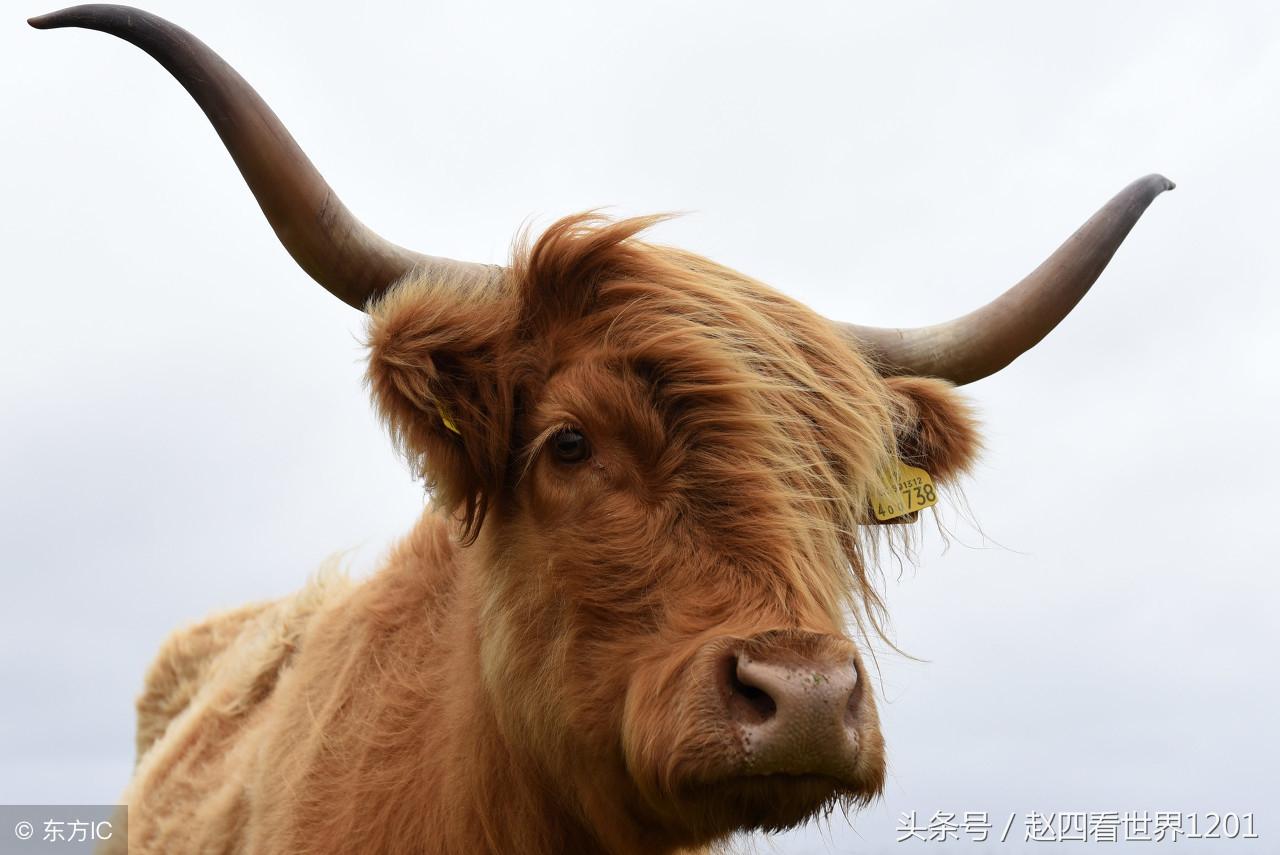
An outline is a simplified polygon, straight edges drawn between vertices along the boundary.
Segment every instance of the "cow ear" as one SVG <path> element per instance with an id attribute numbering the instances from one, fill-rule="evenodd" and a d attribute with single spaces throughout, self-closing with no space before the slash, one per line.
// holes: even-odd
<path id="1" fill-rule="evenodd" d="M 937 481 L 945 482 L 954 480 L 972 465 L 981 449 L 976 420 L 969 405 L 949 382 L 933 378 L 899 376 L 885 378 L 891 393 L 895 415 L 895 429 L 899 455 L 904 462 L 926 470 Z"/>
<path id="2" fill-rule="evenodd" d="M 499 294 L 462 289 L 443 297 L 441 285 L 409 281 L 398 286 L 370 307 L 368 384 L 377 410 L 415 472 L 424 479 L 436 502 L 450 511 L 463 510 L 467 529 L 476 529 L 482 520 L 487 503 L 503 483 L 512 421 L 511 385 L 503 379 L 504 345 L 513 316 L 510 300 Z"/>

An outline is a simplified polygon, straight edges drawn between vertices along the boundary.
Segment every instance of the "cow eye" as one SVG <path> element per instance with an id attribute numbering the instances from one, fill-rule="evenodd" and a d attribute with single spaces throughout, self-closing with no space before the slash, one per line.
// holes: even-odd
<path id="1" fill-rule="evenodd" d="M 551 441 L 551 449 L 556 459 L 563 463 L 577 463 L 586 460 L 591 454 L 590 444 L 584 435 L 575 429 L 564 429 L 555 434 Z"/>

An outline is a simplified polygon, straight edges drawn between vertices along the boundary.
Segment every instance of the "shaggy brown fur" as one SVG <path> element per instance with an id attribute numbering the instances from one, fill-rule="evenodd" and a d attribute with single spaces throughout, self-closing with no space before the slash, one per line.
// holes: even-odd
<path id="1" fill-rule="evenodd" d="M 359 584 L 324 574 L 294 597 L 216 617 L 169 640 L 152 670 L 139 709 L 139 762 L 131 789 L 132 852 L 653 853 L 705 846 L 741 829 L 786 827 L 832 806 L 871 799 L 883 783 L 884 753 L 872 705 L 859 739 L 857 767 L 847 780 L 742 777 L 736 770 L 741 749 L 706 685 L 707 660 L 735 639 L 801 637 L 850 652 L 846 621 L 877 629 L 882 609 L 863 546 L 877 531 L 869 514 L 869 494 L 898 455 L 946 482 L 965 470 L 977 448 L 973 420 L 949 385 L 933 379 L 883 378 L 818 315 L 760 284 L 694 255 L 634 239 L 654 218 L 611 222 L 586 214 L 558 222 L 531 247 L 518 250 L 502 291 L 481 291 L 469 283 L 403 282 L 371 310 L 369 383 L 378 408 L 412 467 L 432 489 L 434 505 L 375 575 Z M 557 460 L 549 448 L 565 428 L 587 436 L 592 455 L 579 465 Z"/>

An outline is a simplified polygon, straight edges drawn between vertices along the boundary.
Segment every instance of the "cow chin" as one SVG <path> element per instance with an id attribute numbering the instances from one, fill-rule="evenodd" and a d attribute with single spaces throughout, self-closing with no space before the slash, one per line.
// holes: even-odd
<path id="1" fill-rule="evenodd" d="M 748 775 L 707 783 L 690 785 L 678 798 L 680 824 L 700 839 L 713 839 L 738 831 L 779 831 L 797 826 L 810 819 L 838 809 L 848 810 L 869 800 L 878 791 L 860 792 L 844 782 L 823 776 L 774 774 L 770 775 Z"/>
<path id="2" fill-rule="evenodd" d="M 848 810 L 871 801 L 881 792 L 885 771 L 884 747 L 874 703 L 853 644 L 843 637 L 789 630 L 764 633 L 746 639 L 722 638 L 702 646 L 680 666 L 660 668 L 656 675 L 637 674 L 628 697 L 627 765 L 650 807 L 668 825 L 701 842 L 742 830 L 781 830 L 837 808 Z"/>
<path id="3" fill-rule="evenodd" d="M 813 818 L 839 810 L 846 813 L 867 804 L 880 794 L 884 779 L 884 752 L 878 745 L 859 750 L 858 761 L 849 772 L 838 777 L 825 774 L 780 772 L 756 773 L 744 762 L 737 769 L 720 777 L 695 779 L 677 786 L 669 808 L 676 823 L 699 840 L 709 840 L 739 831 L 778 831 L 797 826 Z"/>

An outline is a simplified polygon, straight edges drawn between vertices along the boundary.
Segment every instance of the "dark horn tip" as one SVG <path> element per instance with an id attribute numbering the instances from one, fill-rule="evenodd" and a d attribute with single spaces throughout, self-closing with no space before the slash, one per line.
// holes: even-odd
<path id="1" fill-rule="evenodd" d="M 27 23 L 31 26 L 38 29 L 51 29 L 64 27 L 81 26 L 82 13 L 93 7 L 81 5 L 62 9 L 27 19 Z"/>
<path id="2" fill-rule="evenodd" d="M 59 26 L 58 19 L 60 13 L 55 12 L 33 17 L 27 19 L 27 23 L 32 27 L 38 29 L 51 29 Z"/>
<path id="3" fill-rule="evenodd" d="M 125 19 L 133 15 L 147 15 L 141 10 L 127 6 L 110 4 L 84 4 L 66 8 L 27 19 L 29 25 L 38 29 L 50 29 L 66 27 L 85 27 L 91 29 L 100 29 L 103 23 Z"/>

